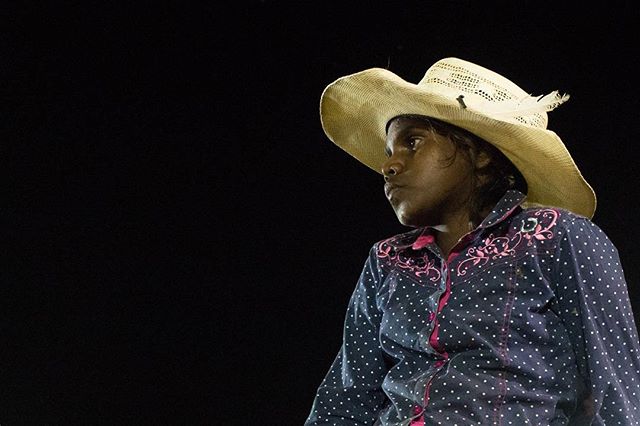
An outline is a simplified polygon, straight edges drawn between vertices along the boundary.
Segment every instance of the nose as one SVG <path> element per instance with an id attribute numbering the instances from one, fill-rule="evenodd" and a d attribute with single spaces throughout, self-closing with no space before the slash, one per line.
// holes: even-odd
<path id="1" fill-rule="evenodd" d="M 402 169 L 401 165 L 398 161 L 393 158 L 395 157 L 391 157 L 383 163 L 381 171 L 384 177 L 385 181 L 388 181 L 391 177 L 396 175 L 400 173 Z"/>

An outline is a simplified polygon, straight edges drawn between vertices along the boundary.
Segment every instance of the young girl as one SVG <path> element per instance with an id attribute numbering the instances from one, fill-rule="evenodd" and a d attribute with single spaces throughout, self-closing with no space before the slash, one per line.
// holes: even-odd
<path id="1" fill-rule="evenodd" d="M 622 266 L 615 246 L 592 220 L 597 200 L 559 137 L 547 128 L 547 113 L 569 99 L 556 92 L 534 98 L 506 78 L 481 66 L 455 58 L 444 58 L 430 67 L 418 85 L 407 82 L 385 69 L 371 69 L 335 80 L 321 95 L 321 121 L 328 138 L 365 165 L 384 175 L 384 191 L 400 222 L 411 230 L 379 241 L 372 246 L 346 311 L 342 344 L 315 397 L 305 425 L 489 425 L 640 425 L 640 347 Z"/>

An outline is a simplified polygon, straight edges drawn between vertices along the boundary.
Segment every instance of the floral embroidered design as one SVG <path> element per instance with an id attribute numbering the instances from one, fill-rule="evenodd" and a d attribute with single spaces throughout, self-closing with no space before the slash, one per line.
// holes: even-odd
<path id="1" fill-rule="evenodd" d="M 377 255 L 380 258 L 386 258 L 397 267 L 411 271 L 416 277 L 420 278 L 424 277 L 433 282 L 438 281 L 441 277 L 441 272 L 435 265 L 435 260 L 431 259 L 425 254 L 421 256 L 411 256 L 406 254 L 406 250 L 412 246 L 398 246 L 395 236 L 385 240 L 380 243 L 378 248 Z"/>
<path id="2" fill-rule="evenodd" d="M 491 233 L 479 246 L 468 248 L 466 255 L 468 258 L 464 260 L 458 265 L 457 270 L 458 275 L 462 276 L 466 274 L 469 267 L 487 263 L 490 259 L 493 260 L 514 255 L 516 249 L 523 241 L 527 240 L 527 246 L 531 246 L 536 241 L 541 243 L 552 238 L 554 234 L 551 229 L 556 225 L 559 214 L 556 210 L 550 209 L 535 211 L 534 216 L 523 219 L 521 229 L 510 238 L 505 236 L 499 237 L 495 237 Z"/>

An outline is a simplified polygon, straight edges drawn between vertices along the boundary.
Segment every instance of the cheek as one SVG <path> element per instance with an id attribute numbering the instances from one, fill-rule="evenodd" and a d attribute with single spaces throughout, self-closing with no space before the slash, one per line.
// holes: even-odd
<path id="1" fill-rule="evenodd" d="M 464 154 L 459 152 L 454 160 L 447 166 L 446 164 L 444 165 L 446 172 L 451 180 L 458 183 L 466 182 L 471 180 L 473 175 L 473 166 L 469 158 L 467 158 Z"/>

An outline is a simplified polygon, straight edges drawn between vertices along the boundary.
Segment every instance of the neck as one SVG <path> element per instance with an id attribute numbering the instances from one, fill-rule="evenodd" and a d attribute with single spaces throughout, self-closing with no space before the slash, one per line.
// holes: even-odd
<path id="1" fill-rule="evenodd" d="M 480 223 L 473 223 L 470 219 L 470 211 L 461 211 L 456 214 L 451 216 L 440 225 L 432 227 L 437 231 L 435 236 L 436 242 L 445 258 L 448 258 L 451 251 L 462 237 L 476 228 Z M 482 213 L 485 213 L 482 217 L 486 217 L 490 210 Z"/>
<path id="2" fill-rule="evenodd" d="M 445 258 L 449 256 L 450 252 L 460 239 L 471 230 L 468 219 L 457 222 L 435 226 L 434 228 L 437 232 L 435 236 L 436 238 L 436 242 Z"/>

